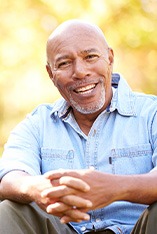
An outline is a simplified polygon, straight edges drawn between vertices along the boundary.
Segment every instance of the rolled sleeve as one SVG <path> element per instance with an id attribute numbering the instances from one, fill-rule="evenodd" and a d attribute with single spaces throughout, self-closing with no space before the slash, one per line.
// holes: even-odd
<path id="1" fill-rule="evenodd" d="M 0 179 L 6 174 L 11 171 L 15 170 L 19 170 L 24 171 L 32 175 L 41 174 L 40 168 L 41 162 L 40 154 L 39 139 L 40 135 L 38 126 L 38 122 L 39 122 L 36 115 L 29 115 L 28 117 L 15 127 L 15 128 L 11 133 L 7 143 L 6 144 L 4 150 L 4 152 L 0 161 Z"/>

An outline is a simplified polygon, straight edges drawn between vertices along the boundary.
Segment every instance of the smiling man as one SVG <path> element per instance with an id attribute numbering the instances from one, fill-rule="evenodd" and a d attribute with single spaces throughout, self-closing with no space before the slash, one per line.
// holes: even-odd
<path id="1" fill-rule="evenodd" d="M 39 106 L 22 121 L 11 133 L 5 148 L 0 164 L 0 200 L 0 231 L 5 234 L 28 234 L 77 234 L 91 233 L 108 234 L 157 234 L 157 114 L 157 97 L 133 92 L 121 75 L 113 73 L 114 53 L 107 43 L 103 33 L 98 26 L 79 20 L 69 20 L 57 27 L 50 36 L 47 43 L 47 61 L 46 68 L 50 78 L 61 94 L 62 98 L 51 104 L 43 104 Z"/>
<path id="2" fill-rule="evenodd" d="M 73 113 L 76 121 L 79 121 L 80 127 L 84 133 L 88 133 L 93 122 L 102 111 L 110 104 L 112 96 L 111 79 L 113 60 L 113 52 L 111 48 L 109 48 L 102 32 L 98 27 L 88 24 L 84 25 L 77 21 L 69 21 L 57 28 L 49 38 L 47 45 L 47 56 L 48 60 L 47 69 L 50 77 L 61 94 L 73 109 Z M 70 23 L 70 30 L 68 29 Z"/>

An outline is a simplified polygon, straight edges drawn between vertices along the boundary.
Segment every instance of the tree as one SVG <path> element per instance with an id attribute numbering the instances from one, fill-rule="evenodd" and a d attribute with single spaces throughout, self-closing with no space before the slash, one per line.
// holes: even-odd
<path id="1" fill-rule="evenodd" d="M 108 41 L 115 52 L 115 71 L 120 71 L 126 78 L 132 87 L 138 91 L 157 94 L 156 78 L 157 68 L 157 29 L 157 4 L 156 0 L 113 0 L 58 0 L 56 4 L 55 0 L 4 0 L 0 2 L 0 49 L 1 53 L 0 60 L 0 90 L 1 94 L 0 99 L 0 146 L 3 146 L 9 134 L 9 132 L 23 117 L 37 105 L 43 102 L 51 102 L 60 96 L 57 91 L 51 84 L 46 73 L 45 68 L 46 59 L 45 52 L 45 46 L 47 38 L 53 29 L 60 23 L 67 19 L 76 18 L 86 19 L 99 25 L 104 32 Z"/>

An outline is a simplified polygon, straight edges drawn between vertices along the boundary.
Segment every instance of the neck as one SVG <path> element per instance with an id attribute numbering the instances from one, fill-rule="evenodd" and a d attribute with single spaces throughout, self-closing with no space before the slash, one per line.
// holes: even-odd
<path id="1" fill-rule="evenodd" d="M 98 116 L 103 110 L 101 110 L 95 113 L 91 114 L 83 114 L 79 112 L 78 112 L 75 110 L 73 110 L 73 113 L 76 120 L 81 130 L 82 130 L 87 136 L 94 122 Z"/>
<path id="2" fill-rule="evenodd" d="M 84 114 L 80 112 L 78 112 L 74 107 L 73 109 L 73 113 L 76 120 L 79 126 L 83 132 L 84 132 L 87 136 L 94 122 L 100 113 L 104 111 L 110 103 L 112 98 L 113 92 L 112 94 L 112 89 L 111 87 L 110 92 L 103 107 L 98 111 L 91 114 Z"/>

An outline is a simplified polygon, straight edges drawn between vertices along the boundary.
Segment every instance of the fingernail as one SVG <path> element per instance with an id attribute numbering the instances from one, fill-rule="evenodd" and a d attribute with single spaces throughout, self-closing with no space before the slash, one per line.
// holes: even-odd
<path id="1" fill-rule="evenodd" d="M 60 222 L 63 224 L 65 224 L 65 221 L 62 219 L 60 219 Z"/>
<path id="2" fill-rule="evenodd" d="M 92 205 L 93 205 L 91 201 L 87 201 L 86 204 L 87 207 L 92 207 Z"/>
<path id="3" fill-rule="evenodd" d="M 90 186 L 86 185 L 84 189 L 85 192 L 90 190 Z"/>
<path id="4" fill-rule="evenodd" d="M 87 214 L 84 215 L 84 220 L 89 220 L 90 218 L 91 217 Z"/>

